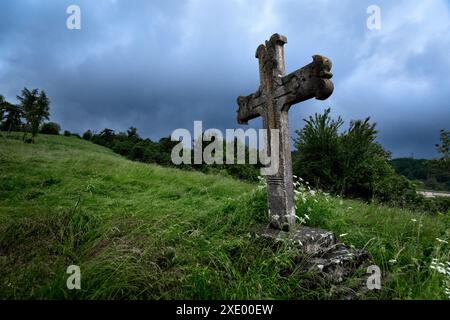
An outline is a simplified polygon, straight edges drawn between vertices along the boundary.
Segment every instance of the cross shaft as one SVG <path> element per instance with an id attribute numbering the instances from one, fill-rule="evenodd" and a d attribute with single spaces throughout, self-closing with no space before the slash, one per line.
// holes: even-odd
<path id="1" fill-rule="evenodd" d="M 248 124 L 249 120 L 259 117 L 263 117 L 263 125 L 267 131 L 267 137 L 271 137 L 271 130 L 277 129 L 279 135 L 278 156 L 278 172 L 273 175 L 267 176 L 269 213 L 271 226 L 278 229 L 287 230 L 295 224 L 295 211 L 289 129 L 288 124 L 288 112 L 291 105 L 313 98 L 325 101 L 332 93 L 334 88 L 331 79 L 332 75 L 331 71 L 332 63 L 328 58 L 318 55 L 313 55 L 313 62 L 285 76 L 284 46 L 287 42 L 286 37 L 275 33 L 270 39 L 257 48 L 256 56 L 259 60 L 260 80 L 259 89 L 251 95 L 238 97 L 237 102 L 239 106 L 237 114 L 237 120 L 239 124 Z M 266 141 L 268 153 L 272 154 L 270 141 Z"/>

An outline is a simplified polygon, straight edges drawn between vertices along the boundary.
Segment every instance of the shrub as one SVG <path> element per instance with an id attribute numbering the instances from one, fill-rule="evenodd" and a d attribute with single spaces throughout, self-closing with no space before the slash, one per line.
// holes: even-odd
<path id="1" fill-rule="evenodd" d="M 326 109 L 323 114 L 317 114 L 305 121 L 306 125 L 302 130 L 296 132 L 295 146 L 297 150 L 294 154 L 293 169 L 295 174 L 302 177 L 317 189 L 323 189 L 345 197 L 361 198 L 367 200 L 377 199 L 384 202 L 398 202 L 403 204 L 416 196 L 414 185 L 407 179 L 397 175 L 389 163 L 390 153 L 386 151 L 375 141 L 377 133 L 375 129 L 375 124 L 369 124 L 369 118 L 363 120 L 351 121 L 348 131 L 339 132 L 344 122 L 340 117 L 336 120 L 332 119 L 330 115 L 331 109 Z"/>
<path id="2" fill-rule="evenodd" d="M 66 130 L 65 130 L 63 134 L 64 136 L 69 137 L 72 135 L 70 131 Z"/>
<path id="3" fill-rule="evenodd" d="M 92 139 L 93 135 L 93 134 L 91 130 L 87 130 L 83 135 L 82 137 L 85 141 L 86 140 L 90 141 Z"/>
<path id="4" fill-rule="evenodd" d="M 55 135 L 59 135 L 61 130 L 61 128 L 59 124 L 54 122 L 47 122 L 49 123 L 45 123 L 41 126 L 40 133 L 44 134 Z"/>

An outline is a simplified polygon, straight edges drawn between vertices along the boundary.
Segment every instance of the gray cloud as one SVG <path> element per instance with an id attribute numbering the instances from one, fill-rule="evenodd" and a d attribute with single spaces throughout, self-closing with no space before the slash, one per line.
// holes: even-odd
<path id="1" fill-rule="evenodd" d="M 71 131 L 82 132 L 88 128 L 100 130 L 106 126 L 121 131 L 132 125 L 137 126 L 141 135 L 155 139 L 168 135 L 177 127 L 191 128 L 194 120 L 204 120 L 204 127 L 235 128 L 236 96 L 252 93 L 258 86 L 258 66 L 254 54 L 256 47 L 274 32 L 284 33 L 290 42 L 286 45 L 286 65 L 289 72 L 310 62 L 312 54 L 319 53 L 330 57 L 334 63 L 333 71 L 336 91 L 326 102 L 310 101 L 291 108 L 290 130 L 300 129 L 303 124 L 301 119 L 330 106 L 335 115 L 342 114 L 345 120 L 369 117 L 378 123 L 379 141 L 397 156 L 435 157 L 434 144 L 438 142 L 439 129 L 450 127 L 450 84 L 448 79 L 450 39 L 450 10 L 447 1 L 378 1 L 382 15 L 382 29 L 370 32 L 366 27 L 368 1 L 269 1 L 207 1 L 126 1 L 114 0 L 45 1 L 20 0 L 0 2 L 0 92 L 12 101 L 23 86 L 46 89 L 52 100 L 52 118 Z M 72 31 L 66 29 L 66 8 L 73 3 L 80 5 L 82 12 L 82 30 Z M 260 120 L 253 120 L 251 125 L 260 126 Z"/>

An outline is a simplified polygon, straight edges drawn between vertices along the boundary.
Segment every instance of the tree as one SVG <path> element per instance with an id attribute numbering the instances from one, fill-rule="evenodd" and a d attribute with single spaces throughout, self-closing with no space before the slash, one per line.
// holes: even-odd
<path id="1" fill-rule="evenodd" d="M 437 151 L 440 153 L 441 157 L 430 161 L 430 169 L 431 173 L 429 178 L 427 182 L 433 181 L 435 184 L 433 188 L 437 190 L 441 189 L 446 190 L 450 190 L 450 158 L 449 154 L 450 144 L 450 131 L 442 130 L 440 132 L 440 143 L 436 145 Z"/>
<path id="2" fill-rule="evenodd" d="M 440 144 L 436 144 L 437 151 L 442 155 L 441 159 L 445 161 L 449 161 L 450 157 L 450 131 L 447 131 L 442 129 L 440 132 Z"/>
<path id="3" fill-rule="evenodd" d="M 14 105 L 6 101 L 1 96 L 0 109 L 0 117 L 1 115 L 0 124 L 0 130 L 4 131 L 8 131 L 8 133 L 12 131 L 17 131 L 21 130 L 23 125 L 22 122 L 23 112 L 20 107 Z"/>
<path id="4" fill-rule="evenodd" d="M 47 122 L 49 123 L 45 123 L 41 126 L 40 133 L 44 134 L 55 135 L 59 135 L 61 128 L 59 124 L 54 122 Z"/>
<path id="5" fill-rule="evenodd" d="M 348 130 L 341 133 L 339 131 L 343 124 L 342 119 L 333 120 L 330 115 L 331 109 L 326 109 L 323 114 L 317 114 L 305 121 L 305 127 L 301 130 L 296 131 L 297 136 L 294 140 L 296 149 L 293 159 L 293 170 L 296 175 L 300 176 L 317 188 L 321 188 L 343 196 L 361 198 L 368 200 L 375 198 L 385 201 L 393 201 L 402 200 L 405 194 L 414 193 L 413 186 L 406 178 L 398 176 L 389 163 L 390 153 L 385 150 L 375 141 L 377 133 L 375 129 L 376 124 L 370 124 L 370 119 L 351 121 Z"/>
<path id="6" fill-rule="evenodd" d="M 341 174 L 341 170 L 338 159 L 339 153 L 339 136 L 338 131 L 343 124 L 343 120 L 340 117 L 336 120 L 331 119 L 330 114 L 331 110 L 327 108 L 323 114 L 315 114 L 314 117 L 310 116 L 309 119 L 304 119 L 305 127 L 301 130 L 296 131 L 297 136 L 294 140 L 294 144 L 297 151 L 294 155 L 293 170 L 296 175 L 301 176 L 318 188 L 322 188 L 339 193 L 339 189 L 337 184 L 338 178 Z"/>
<path id="7" fill-rule="evenodd" d="M 34 142 L 34 139 L 38 132 L 41 124 L 45 119 L 48 120 L 49 118 L 49 106 L 50 102 L 45 92 L 43 91 L 39 92 L 38 88 L 31 90 L 24 88 L 21 93 L 21 95 L 16 97 L 20 101 L 20 105 L 24 113 L 24 115 L 27 121 L 27 127 L 24 136 L 24 140 L 27 131 L 30 131 L 32 136 L 31 141 Z"/>
<path id="8" fill-rule="evenodd" d="M 0 97 L 0 123 L 2 123 L 5 115 L 6 114 L 6 110 L 5 110 L 4 106 L 6 102 L 3 96 L 1 94 Z"/>
<path id="9" fill-rule="evenodd" d="M 90 140 L 92 139 L 93 135 L 92 131 L 91 130 L 87 130 L 84 134 L 83 132 L 82 138 L 85 140 L 91 141 Z"/>
<path id="10" fill-rule="evenodd" d="M 130 127 L 127 131 L 127 138 L 133 142 L 133 143 L 137 143 L 141 139 L 137 132 L 137 128 L 135 127 Z"/>

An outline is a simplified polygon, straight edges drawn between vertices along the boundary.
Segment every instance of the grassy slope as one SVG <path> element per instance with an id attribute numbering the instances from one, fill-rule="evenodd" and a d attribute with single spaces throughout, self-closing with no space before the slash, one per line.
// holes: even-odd
<path id="1" fill-rule="evenodd" d="M 137 299 L 164 298 L 319 299 L 336 297 L 333 286 L 316 274 L 300 272 L 301 265 L 295 264 L 295 253 L 285 247 L 276 247 L 248 233 L 252 225 L 263 222 L 266 214 L 264 192 L 255 192 L 255 186 L 225 177 L 182 171 L 128 161 L 103 148 L 75 138 L 40 136 L 36 145 L 25 144 L 17 137 L 0 140 L 0 298 L 122 298 Z M 444 299 L 442 276 L 429 269 L 431 258 L 450 261 L 448 244 L 439 243 L 435 238 L 450 239 L 448 216 L 432 216 L 321 196 L 308 196 L 305 203 L 299 202 L 299 212 L 309 212 L 311 225 L 325 227 L 345 236 L 340 239 L 348 244 L 367 248 L 383 272 L 383 290 L 377 294 L 369 293 L 367 298 L 413 298 Z M 82 291 L 66 290 L 66 268 L 72 264 L 80 265 L 82 274 Z M 351 286 L 357 279 L 350 279 L 346 285 Z"/>

